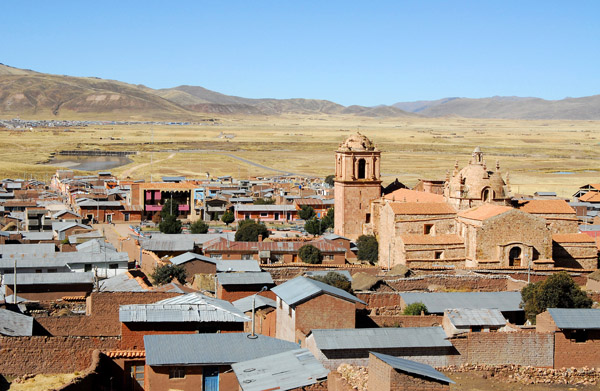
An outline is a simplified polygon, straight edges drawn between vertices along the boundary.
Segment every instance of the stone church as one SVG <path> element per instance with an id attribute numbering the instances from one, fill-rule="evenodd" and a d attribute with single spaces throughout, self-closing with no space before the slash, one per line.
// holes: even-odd
<path id="1" fill-rule="evenodd" d="M 507 173 L 503 178 L 498 161 L 493 170 L 489 169 L 480 148 L 476 147 L 467 165 L 461 169 L 457 161 L 452 172 L 447 174 L 442 191 L 428 192 L 429 186 L 416 187 L 421 191 L 401 188 L 386 194 L 382 193 L 380 171 L 381 153 L 367 137 L 359 133 L 349 137 L 336 151 L 335 200 L 335 233 L 354 240 L 363 234 L 375 234 L 379 243 L 379 264 L 385 267 L 403 263 L 409 267 L 504 268 L 527 268 L 544 269 L 558 267 L 581 269 L 596 269 L 598 265 L 598 252 L 593 238 L 578 232 L 578 221 L 574 210 L 563 200 L 517 200 L 511 196 Z"/>

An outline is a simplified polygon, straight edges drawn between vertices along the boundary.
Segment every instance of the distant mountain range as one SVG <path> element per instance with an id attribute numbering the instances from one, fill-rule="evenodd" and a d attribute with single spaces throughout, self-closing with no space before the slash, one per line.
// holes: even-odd
<path id="1" fill-rule="evenodd" d="M 355 105 L 345 106 L 327 100 L 307 99 L 252 99 L 226 95 L 197 86 L 183 86 L 157 90 L 141 85 L 133 85 L 118 81 L 87 77 L 76 77 L 46 74 L 12 67 L 0 64 L 0 115 L 41 116 L 58 116 L 66 118 L 73 115 L 94 118 L 113 118 L 152 119 L 165 118 L 191 119 L 204 115 L 268 115 L 291 114 L 320 114 L 377 117 L 432 117 L 455 116 L 478 118 L 551 119 L 600 120 L 600 95 L 582 98 L 572 98 L 556 101 L 548 101 L 538 98 L 496 97 L 479 99 L 447 98 L 434 101 L 402 102 L 389 106 L 368 107 Z"/>

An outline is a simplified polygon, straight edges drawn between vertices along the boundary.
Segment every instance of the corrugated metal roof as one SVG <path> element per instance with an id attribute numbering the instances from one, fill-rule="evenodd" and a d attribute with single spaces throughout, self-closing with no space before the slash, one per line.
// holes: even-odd
<path id="1" fill-rule="evenodd" d="M 320 294 L 325 293 L 351 301 L 366 304 L 366 303 L 356 297 L 345 291 L 315 280 L 303 277 L 297 277 L 273 288 L 272 291 L 285 302 L 289 305 L 294 305 Z"/>
<path id="2" fill-rule="evenodd" d="M 53 240 L 54 236 L 52 232 L 21 232 L 23 239 L 28 240 L 40 241 L 45 240 Z"/>
<path id="3" fill-rule="evenodd" d="M 144 344 L 146 352 L 146 363 L 151 366 L 172 365 L 203 365 L 228 364 L 255 359 L 291 350 L 298 349 L 298 345 L 294 343 L 261 335 L 254 339 L 249 338 L 247 333 L 224 333 L 220 334 L 190 334 L 168 335 L 144 335 Z"/>
<path id="4" fill-rule="evenodd" d="M 261 272 L 260 266 L 256 260 L 218 260 L 217 265 L 217 272 L 225 272 L 229 271 L 236 272 Z"/>
<path id="5" fill-rule="evenodd" d="M 178 238 L 173 238 L 169 240 L 156 239 L 153 237 L 149 239 L 141 239 L 141 244 L 143 249 L 151 251 L 189 251 L 193 250 L 195 245 L 193 240 Z"/>
<path id="6" fill-rule="evenodd" d="M 433 313 L 442 314 L 446 309 L 459 308 L 496 308 L 503 312 L 512 311 L 524 311 L 520 308 L 521 298 L 521 292 L 399 292 L 401 297 L 407 305 L 418 302 L 425 304 L 429 313 Z"/>
<path id="7" fill-rule="evenodd" d="M 506 325 L 506 320 L 498 309 L 480 309 L 463 308 L 459 309 L 449 309 L 445 311 L 449 319 L 456 327 L 475 326 L 502 326 Z"/>
<path id="8" fill-rule="evenodd" d="M 40 254 L 55 253 L 55 245 L 52 243 L 39 243 L 37 244 L 4 244 L 0 245 L 0 254 L 6 255 L 19 254 Z"/>
<path id="9" fill-rule="evenodd" d="M 55 284 L 92 284 L 94 280 L 94 275 L 90 272 L 68 272 L 64 273 L 22 273 L 17 275 L 17 285 L 32 285 Z M 14 274 L 6 274 L 4 277 L 4 285 L 12 285 L 14 282 Z"/>
<path id="10" fill-rule="evenodd" d="M 415 348 L 438 347 L 449 347 L 453 346 L 446 338 L 444 330 L 440 327 L 415 327 L 411 328 L 376 328 L 354 329 L 315 329 L 311 331 L 318 349 L 325 350 L 364 349 L 389 348 Z"/>
<path id="11" fill-rule="evenodd" d="M 187 262 L 194 260 L 198 260 L 211 263 L 216 265 L 218 261 L 216 258 L 212 258 L 198 254 L 190 252 L 185 253 L 170 259 L 170 262 L 175 265 L 180 265 Z"/>
<path id="12" fill-rule="evenodd" d="M 548 311 L 553 319 L 557 327 L 561 329 L 600 329 L 600 309 L 577 309 L 555 308 L 549 308 Z"/>
<path id="13" fill-rule="evenodd" d="M 253 297 L 255 297 L 255 309 L 266 307 L 270 307 L 274 308 L 277 306 L 276 301 L 266 297 L 259 295 L 251 295 L 235 301 L 232 304 L 239 310 L 244 313 L 252 310 Z"/>
<path id="14" fill-rule="evenodd" d="M 329 372 L 307 349 L 298 349 L 285 352 L 242 362 L 232 364 L 232 368 L 243 391 L 285 390 L 289 390 L 314 384 L 322 380 L 325 380 Z"/>
<path id="15" fill-rule="evenodd" d="M 106 242 L 102 239 L 96 238 L 77 245 L 76 248 L 78 252 L 86 252 L 97 253 L 106 251 L 109 252 L 115 252 L 118 250 L 111 243 Z"/>
<path id="16" fill-rule="evenodd" d="M 146 291 L 138 282 L 135 278 L 130 278 L 127 273 L 123 273 L 110 278 L 99 281 L 99 290 L 102 292 L 144 292 Z"/>
<path id="17" fill-rule="evenodd" d="M 415 374 L 447 383 L 455 384 L 455 382 L 429 365 L 384 354 L 381 353 L 371 352 L 374 356 L 390 365 L 391 366 L 396 369 L 411 374 Z"/>
<path id="18" fill-rule="evenodd" d="M 251 320 L 229 302 L 227 301 L 208 297 L 199 293 L 191 293 L 184 295 L 178 296 L 160 301 L 152 304 L 143 304 L 121 305 L 119 309 L 119 320 L 122 322 L 247 322 Z"/>
<path id="19" fill-rule="evenodd" d="M 0 309 L 0 335 L 11 336 L 32 336 L 33 324 L 33 317 L 24 315 L 19 313 L 4 309 Z"/>
<path id="20" fill-rule="evenodd" d="M 274 285 L 270 272 L 245 272 L 237 273 L 233 273 L 216 273 L 217 280 L 220 285 L 254 285 L 261 284 Z"/>

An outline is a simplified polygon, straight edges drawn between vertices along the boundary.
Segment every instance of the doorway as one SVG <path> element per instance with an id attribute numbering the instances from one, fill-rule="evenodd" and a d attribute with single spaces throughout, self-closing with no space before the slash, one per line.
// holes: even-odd
<path id="1" fill-rule="evenodd" d="M 512 247 L 509 253 L 509 266 L 521 266 L 521 258 L 522 252 L 520 247 Z"/>
<path id="2" fill-rule="evenodd" d="M 203 386 L 202 391 L 219 391 L 219 371 L 218 367 L 207 366 L 203 368 Z"/>

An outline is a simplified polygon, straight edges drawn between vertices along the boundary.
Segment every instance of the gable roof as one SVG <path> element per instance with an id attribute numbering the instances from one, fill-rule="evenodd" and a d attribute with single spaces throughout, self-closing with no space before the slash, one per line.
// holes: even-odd
<path id="1" fill-rule="evenodd" d="M 170 262 L 175 265 L 180 265 L 193 260 L 199 260 L 204 262 L 208 262 L 214 264 L 215 264 L 219 261 L 215 258 L 213 258 L 194 253 L 188 251 L 182 254 L 177 256 L 170 259 Z"/>
<path id="2" fill-rule="evenodd" d="M 490 204 L 483 204 L 483 205 L 463 211 L 458 213 L 458 216 L 463 218 L 475 220 L 482 221 L 495 216 L 505 213 L 509 211 L 514 210 L 512 207 Z"/>
<path id="3" fill-rule="evenodd" d="M 552 240 L 557 243 L 596 243 L 593 237 L 584 233 L 570 233 L 568 234 L 552 234 Z"/>
<path id="4" fill-rule="evenodd" d="M 443 195 L 440 195 L 432 193 L 413 190 L 403 188 L 394 191 L 383 196 L 384 199 L 389 200 L 396 202 L 408 202 L 431 203 L 444 203 L 445 199 Z"/>
<path id="5" fill-rule="evenodd" d="M 383 361 L 395 369 L 411 374 L 414 374 L 446 383 L 450 383 L 455 384 L 455 382 L 434 368 L 426 364 L 421 363 L 409 360 L 380 353 L 369 352 L 379 359 Z"/>
<path id="6" fill-rule="evenodd" d="M 237 273 L 233 273 L 217 273 L 216 277 L 219 284 L 224 286 L 227 285 L 254 285 L 261 284 L 274 285 L 270 272 L 245 272 Z"/>
<path id="7" fill-rule="evenodd" d="M 550 315 L 559 329 L 600 329 L 600 309 L 577 309 L 555 308 L 547 308 Z"/>
<path id="8" fill-rule="evenodd" d="M 146 363 L 151 366 L 172 365 L 204 365 L 229 364 L 263 357 L 291 350 L 298 350 L 298 344 L 262 335 L 255 339 L 249 338 L 247 333 L 218 333 L 216 334 L 191 334 L 169 335 L 144 335 L 144 344 L 146 352 Z"/>
<path id="9" fill-rule="evenodd" d="M 216 266 L 217 272 L 262 272 L 259 263 L 255 260 L 217 260 Z"/>
<path id="10" fill-rule="evenodd" d="M 472 308 L 459 308 L 455 309 L 449 309 L 445 311 L 445 314 L 454 326 L 458 327 L 473 326 L 498 326 L 498 327 L 506 325 L 506 320 L 502 314 L 498 309 Z"/>
<path id="11" fill-rule="evenodd" d="M 600 192 L 596 191 L 590 191 L 579 197 L 579 201 L 588 202 L 593 203 L 600 202 Z"/>
<path id="12" fill-rule="evenodd" d="M 232 364 L 232 368 L 243 391 L 286 390 L 295 389 L 313 384 L 326 378 L 329 372 L 312 354 L 308 349 L 297 349 L 246 361 Z"/>
<path id="13" fill-rule="evenodd" d="M 395 215 L 452 215 L 456 214 L 456 210 L 453 207 L 446 203 L 432 202 L 391 202 L 389 204 L 392 210 Z"/>
<path id="14" fill-rule="evenodd" d="M 159 301 L 152 304 L 143 304 L 121 305 L 119 309 L 119 320 L 122 322 L 249 322 L 249 318 L 227 301 L 213 298 L 197 293 L 191 293 Z"/>
<path id="15" fill-rule="evenodd" d="M 272 290 L 278 297 L 289 305 L 296 305 L 320 294 L 329 294 L 352 302 L 356 302 L 366 304 L 365 302 L 343 290 L 309 278 L 301 277 L 297 277 L 282 284 L 281 284 L 272 289 Z"/>
<path id="16" fill-rule="evenodd" d="M 556 199 L 558 200 L 551 199 L 553 200 L 529 200 L 524 202 L 519 208 L 521 210 L 528 213 L 535 214 L 575 214 L 575 210 L 570 206 L 567 201 Z"/>
<path id="17" fill-rule="evenodd" d="M 454 346 L 446 338 L 444 330 L 440 327 L 408 327 L 404 328 L 375 328 L 353 329 L 313 329 L 311 333 L 318 349 L 323 350 L 371 349 L 412 348 L 449 347 Z"/>
<path id="18" fill-rule="evenodd" d="M 524 311 L 520 308 L 521 298 L 521 292 L 505 292 L 400 292 L 401 297 L 407 305 L 418 302 L 425 304 L 429 313 L 442 313 L 448 309 L 457 308 L 488 309 L 493 308 L 498 309 L 503 312 L 514 311 Z"/>

